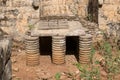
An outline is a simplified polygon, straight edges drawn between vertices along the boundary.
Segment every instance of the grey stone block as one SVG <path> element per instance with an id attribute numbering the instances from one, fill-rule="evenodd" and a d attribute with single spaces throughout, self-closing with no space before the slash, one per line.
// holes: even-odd
<path id="1" fill-rule="evenodd" d="M 2 57 L 3 55 L 3 64 L 5 65 L 10 58 L 11 54 L 11 44 L 12 44 L 10 40 L 4 39 L 0 42 L 0 44 L 3 50 Z"/>
<path id="2" fill-rule="evenodd" d="M 1 77 L 3 70 L 3 57 L 2 53 L 3 53 L 1 46 L 0 48 L 0 77 Z"/>
<path id="3" fill-rule="evenodd" d="M 11 63 L 12 65 L 11 60 L 9 60 L 5 67 L 5 69 L 2 76 L 2 80 L 11 80 L 12 78 L 12 70 Z"/>

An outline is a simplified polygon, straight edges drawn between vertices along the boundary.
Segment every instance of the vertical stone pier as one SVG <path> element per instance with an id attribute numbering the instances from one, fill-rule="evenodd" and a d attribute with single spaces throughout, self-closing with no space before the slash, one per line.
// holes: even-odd
<path id="1" fill-rule="evenodd" d="M 91 48 L 92 40 L 92 36 L 89 34 L 87 34 L 83 36 L 80 36 L 79 43 L 79 62 L 82 64 L 89 64 L 90 62 L 90 56 Z"/>
<path id="2" fill-rule="evenodd" d="M 65 63 L 65 48 L 66 50 L 65 45 L 65 36 L 53 36 L 52 39 L 52 60 L 54 64 L 61 64 Z"/>
<path id="3" fill-rule="evenodd" d="M 39 37 L 26 36 L 25 38 L 26 52 L 26 65 L 31 66 L 35 66 L 39 65 Z"/>

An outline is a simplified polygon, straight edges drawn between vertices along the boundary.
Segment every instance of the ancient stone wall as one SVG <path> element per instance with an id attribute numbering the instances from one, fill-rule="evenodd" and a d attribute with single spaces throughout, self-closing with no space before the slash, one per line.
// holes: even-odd
<path id="1" fill-rule="evenodd" d="M 100 6 L 99 11 L 99 21 L 98 19 L 99 23 L 98 21 L 99 25 L 100 28 L 106 30 L 104 29 L 108 29 L 107 23 L 108 24 L 113 22 L 116 23 L 120 23 L 120 0 L 99 0 L 99 8 Z"/>
<path id="2" fill-rule="evenodd" d="M 88 0 L 42 0 L 44 1 L 40 1 L 40 4 L 41 8 L 40 6 L 41 10 L 41 16 L 64 16 L 62 17 L 67 16 L 71 17 L 69 16 L 75 16 L 73 15 L 78 13 L 79 15 L 80 16 L 85 17 L 85 16 L 87 13 L 87 8 Z"/>
<path id="3" fill-rule="evenodd" d="M 0 21 L 0 25 L 3 30 L 9 34 L 13 35 L 11 36 L 16 36 L 16 37 L 21 39 L 21 38 L 24 34 L 27 29 L 28 31 L 28 27 L 29 23 L 33 22 L 31 23 L 33 23 L 37 20 L 39 20 L 39 12 L 38 10 L 34 10 L 32 6 L 32 0 L 7 0 L 6 4 L 0 6 L 0 16 L 5 16 L 3 17 L 4 19 Z"/>
<path id="4" fill-rule="evenodd" d="M 2 2 L 3 0 L 1 0 L 0 1 L 0 28 L 1 26 L 3 30 L 9 34 L 11 34 L 13 36 L 17 37 L 18 40 L 21 39 L 25 32 L 25 31 L 29 29 L 28 25 L 30 25 L 36 23 L 38 21 L 39 21 L 40 18 L 39 9 L 34 9 L 32 5 L 32 2 L 35 0 L 4 0 L 5 1 L 7 2 Z M 79 16 L 84 17 L 87 15 L 87 8 L 88 0 L 80 0 L 78 4 L 79 4 L 78 7 L 79 8 L 78 11 Z M 76 2 L 77 3 L 72 3 L 74 4 L 78 3 Z M 65 0 L 67 1 L 69 0 L 67 0 Z M 71 1 L 73 0 L 70 0 Z"/>
<path id="5" fill-rule="evenodd" d="M 88 6 L 89 0 L 78 0 L 79 1 L 78 10 L 78 15 L 83 18 L 84 18 L 88 16 Z M 76 0 L 76 1 L 77 1 L 77 0 Z"/>
<path id="6" fill-rule="evenodd" d="M 0 0 L 0 28 L 1 26 L 3 30 L 9 34 L 11 34 L 13 36 L 17 37 L 18 40 L 20 40 L 24 34 L 26 30 L 27 31 L 30 28 L 27 26 L 35 23 L 39 21 L 40 17 L 40 10 L 38 9 L 35 10 L 32 5 L 33 5 L 32 2 L 36 0 Z M 107 24 L 110 22 L 120 22 L 120 0 L 99 0 L 99 18 L 98 22 L 99 26 L 101 29 L 105 29 L 107 28 Z M 66 0 L 71 5 L 69 6 L 73 7 L 73 12 L 77 9 L 77 12 L 80 17 L 87 17 L 88 3 L 89 0 L 73 0 L 75 1 L 79 1 L 73 3 L 72 0 Z M 76 6 L 78 7 L 74 7 L 74 3 Z M 72 4 L 70 3 L 71 1 L 72 3 Z M 76 8 L 75 10 L 74 9 L 75 8 Z M 3 1 L 5 2 L 2 2 Z"/>

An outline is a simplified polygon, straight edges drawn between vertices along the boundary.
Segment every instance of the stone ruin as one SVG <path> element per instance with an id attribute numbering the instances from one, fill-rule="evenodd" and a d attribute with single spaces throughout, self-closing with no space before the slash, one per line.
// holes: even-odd
<path id="1" fill-rule="evenodd" d="M 40 12 L 39 14 L 40 10 L 38 9 L 36 9 L 38 8 L 34 6 L 35 7 L 31 7 L 33 6 L 33 2 L 35 0 L 0 0 L 0 16 L 1 20 L 0 21 L 0 25 L 3 31 L 11 35 L 16 39 L 20 41 L 23 40 L 23 37 L 25 33 L 29 28 L 28 25 L 32 25 L 39 21 L 40 19 Z M 78 5 L 79 9 L 77 9 L 79 14 L 81 17 L 85 17 L 87 14 L 87 6 L 88 0 L 82 1 L 84 0 L 80 0 L 79 5 L 80 3 L 79 7 Z M 70 0 L 66 2 L 69 4 L 67 5 L 70 5 L 75 4 L 71 2 L 74 0 Z"/>
<path id="2" fill-rule="evenodd" d="M 23 36 L 27 29 L 26 30 L 26 26 L 28 26 L 28 23 L 33 25 L 34 23 L 34 30 L 33 28 L 30 32 L 30 35 L 27 35 L 28 38 L 25 38 L 27 42 L 26 45 L 27 46 L 32 44 L 34 46 L 30 47 L 27 47 L 28 51 L 26 52 L 31 53 L 39 53 L 38 51 L 39 45 L 34 45 L 37 44 L 38 44 L 39 39 L 38 38 L 39 37 L 51 36 L 52 38 L 52 50 L 53 54 L 57 52 L 57 51 L 65 55 L 61 55 L 61 56 L 65 56 L 66 47 L 65 42 L 66 44 L 66 37 L 71 36 L 77 36 L 79 37 L 86 34 L 88 35 L 88 33 L 94 35 L 94 31 L 93 27 L 89 27 L 89 23 L 87 23 L 89 28 L 90 28 L 91 32 L 87 30 L 87 29 L 83 27 L 84 23 L 80 22 L 76 16 L 76 11 L 73 8 L 74 8 L 75 8 L 73 0 L 0 0 L 0 25 L 2 29 L 3 30 L 9 34 L 19 37 Z M 118 22 L 120 18 L 119 12 L 120 2 L 119 0 L 99 0 L 99 7 L 100 5 L 98 12 L 98 23 L 97 27 L 99 27 L 103 29 L 106 29 L 107 23 L 110 21 Z M 77 0 L 79 1 L 78 6 L 77 12 L 80 17 L 84 18 L 88 16 L 87 12 L 88 4 L 89 0 Z M 37 37 L 37 38 L 32 38 L 33 40 L 35 39 L 36 42 L 30 40 L 31 37 Z M 66 57 L 62 57 L 62 61 L 63 63 L 65 59 L 64 58 Z M 71 10 L 71 6 L 73 7 L 72 9 Z M 31 49 L 35 49 L 36 50 L 31 50 Z M 32 56 L 34 55 L 29 55 Z"/>
<path id="3" fill-rule="evenodd" d="M 72 8 L 71 9 L 70 5 L 75 8 L 72 4 L 73 3 L 72 0 L 69 1 L 65 0 L 60 0 L 62 1 L 56 0 L 45 0 L 41 1 L 37 0 L 33 0 L 33 1 L 32 5 L 34 9 L 39 10 L 39 18 L 40 20 L 36 23 L 35 23 L 34 27 L 30 32 L 30 36 L 27 36 L 26 40 L 28 40 L 26 43 L 27 48 L 26 52 L 31 53 L 37 53 L 39 47 L 41 48 L 41 46 L 38 45 L 37 47 L 35 46 L 33 46 L 34 45 L 38 43 L 38 42 L 31 43 L 31 45 L 30 44 L 29 38 L 34 39 L 37 41 L 36 39 L 39 39 L 36 37 L 45 37 L 49 36 L 52 37 L 52 62 L 56 64 L 60 64 L 65 63 L 65 59 L 66 45 L 66 37 L 73 36 L 73 37 L 75 36 L 79 37 L 79 62 L 83 61 L 81 59 L 81 54 L 82 56 L 83 57 L 82 53 L 86 53 L 86 54 L 90 52 L 90 48 L 91 40 L 92 40 L 89 34 L 90 34 L 94 36 L 101 34 L 98 32 L 100 32 L 99 27 L 101 28 L 102 23 L 103 23 L 101 19 L 102 19 L 102 16 L 105 11 L 105 10 L 102 9 L 107 5 L 110 4 L 109 6 L 112 4 L 113 7 L 116 3 L 115 4 L 113 0 L 113 2 L 108 0 L 108 1 L 99 0 L 98 6 L 99 4 L 99 9 L 98 14 L 97 14 L 99 18 L 98 19 L 98 25 L 94 24 L 90 23 L 91 24 L 87 23 L 86 22 L 87 26 L 83 23 L 81 24 L 82 20 L 81 22 L 76 15 L 76 11 Z M 110 13 L 112 13 L 117 11 L 117 14 L 115 12 L 114 16 L 117 15 L 115 20 L 116 21 L 120 20 L 119 19 L 119 13 L 118 15 L 119 7 L 119 0 L 116 0 L 118 3 L 113 12 Z M 83 47 L 87 47 L 87 49 L 85 49 L 81 50 Z M 88 28 L 83 27 L 84 24 Z M 82 59 L 86 60 L 87 62 L 87 59 L 85 58 Z M 81 41 L 82 37 L 83 35 L 84 37 Z M 31 46 L 33 48 L 29 47 L 27 46 Z M 35 62 L 39 63 L 35 60 L 34 58 Z M 107 28 L 108 30 L 111 28 Z M 103 29 L 106 28 L 105 26 Z M 108 17 L 110 16 L 109 14 Z M 105 24 L 107 25 L 106 22 Z M 29 56 L 28 59 L 29 61 Z M 107 21 L 109 21 L 108 19 Z M 92 24 L 92 26 L 90 25 Z M 95 36 L 94 38 L 96 38 Z M 87 37 L 88 39 L 87 41 Z M 41 44 L 40 42 L 39 44 Z M 107 17 L 106 18 L 107 20 Z M 88 29 L 90 30 L 87 30 Z M 32 38 L 33 37 L 35 38 Z M 81 47 L 82 45 L 82 48 Z M 36 52 L 35 50 L 36 49 Z M 84 61 L 83 62 L 84 64 Z"/>
<path id="4" fill-rule="evenodd" d="M 88 34 L 87 32 L 88 30 L 82 26 L 82 25 L 79 21 L 76 16 L 69 7 L 67 0 L 43 0 L 41 1 L 37 0 L 33 0 L 33 2 L 32 4 L 35 9 L 39 9 L 39 15 L 40 20 L 35 24 L 33 29 L 32 29 L 27 33 L 25 37 L 26 51 L 26 64 L 32 66 L 38 65 L 39 63 L 39 57 L 38 59 L 39 49 L 42 47 L 37 44 L 41 44 L 39 41 L 39 37 L 48 37 L 48 36 L 52 37 L 52 62 L 56 64 L 63 64 L 65 63 L 66 47 L 66 37 L 79 37 L 79 62 L 85 64 L 89 64 L 89 55 L 91 48 L 92 38 L 91 34 Z"/>
<path id="5" fill-rule="evenodd" d="M 35 5 L 33 9 L 32 5 L 33 7 L 33 1 L 36 1 L 34 0 L 0 0 L 0 25 L 2 29 L 3 30 L 9 34 L 14 35 L 12 36 L 19 38 L 16 40 L 20 40 L 23 37 L 25 32 L 26 32 L 28 28 L 28 24 L 34 24 L 40 20 L 40 12 L 41 13 L 39 9 L 38 10 L 39 1 L 38 3 L 34 2 Z M 98 2 L 96 6 L 100 6 L 99 7 L 97 11 L 98 11 L 98 26 L 100 29 L 104 29 L 104 30 L 108 29 L 107 24 L 111 21 L 116 22 L 120 22 L 120 1 L 118 0 L 98 0 L 99 4 L 98 5 Z M 79 3 L 77 5 L 77 9 L 76 9 L 79 17 L 83 18 L 90 17 L 88 13 L 88 7 L 93 5 L 89 4 L 90 1 L 92 2 L 96 0 L 67 0 L 66 0 L 67 5 L 72 6 L 70 7 L 76 8 L 75 6 L 73 5 L 77 3 L 72 2 L 75 1 L 79 1 Z M 72 16 L 70 11 L 68 9 L 68 13 Z M 49 13 L 49 9 L 45 15 Z M 74 12 L 75 14 L 75 12 L 74 8 L 72 12 Z M 61 11 L 63 15 L 64 12 L 65 11 Z M 69 7 L 66 7 L 66 11 L 68 8 Z M 47 6 L 46 9 L 43 11 L 47 10 Z M 59 12 L 57 9 L 56 15 L 58 11 Z M 40 0 L 35 0 L 38 1 Z M 41 14 L 42 15 L 44 14 Z"/>

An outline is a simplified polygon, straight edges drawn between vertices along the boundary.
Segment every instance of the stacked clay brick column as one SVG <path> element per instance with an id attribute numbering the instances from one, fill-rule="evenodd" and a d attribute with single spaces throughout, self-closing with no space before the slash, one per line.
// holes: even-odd
<path id="1" fill-rule="evenodd" d="M 65 48 L 66 50 L 65 45 L 65 37 L 63 36 L 53 36 L 52 41 L 52 57 L 53 63 L 57 64 L 61 64 L 65 63 Z"/>
<path id="2" fill-rule="evenodd" d="M 89 64 L 90 60 L 89 56 L 90 56 L 91 49 L 92 37 L 90 34 L 87 34 L 83 36 L 80 36 L 79 45 L 79 51 L 80 49 L 79 54 L 79 62 L 82 64 Z"/>
<path id="3" fill-rule="evenodd" d="M 35 66 L 39 65 L 39 37 L 26 36 L 25 38 L 26 52 L 26 65 L 31 66 Z"/>

